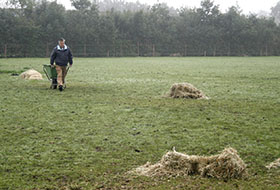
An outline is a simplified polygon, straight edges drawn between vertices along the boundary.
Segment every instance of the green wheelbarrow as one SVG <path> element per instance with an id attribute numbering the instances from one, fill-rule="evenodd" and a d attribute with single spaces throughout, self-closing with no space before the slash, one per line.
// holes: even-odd
<path id="1" fill-rule="evenodd" d="M 52 89 L 56 89 L 58 84 L 57 81 L 57 72 L 55 68 L 56 67 L 51 67 L 51 65 L 43 65 L 43 70 L 45 73 L 49 81 L 51 81 L 51 85 L 50 88 Z M 70 67 L 67 67 L 66 74 L 66 76 L 68 72 Z M 63 85 L 65 85 L 64 88 L 66 88 L 66 84 Z"/>

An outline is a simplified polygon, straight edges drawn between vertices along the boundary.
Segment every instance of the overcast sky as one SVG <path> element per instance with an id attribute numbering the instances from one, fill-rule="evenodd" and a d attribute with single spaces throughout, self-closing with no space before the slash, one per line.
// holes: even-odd
<path id="1" fill-rule="evenodd" d="M 270 8 L 276 5 L 279 0 L 214 0 L 215 3 L 220 5 L 221 10 L 225 11 L 230 6 L 238 4 L 240 6 L 244 13 L 257 13 L 260 11 L 265 11 L 270 12 Z M 159 2 L 164 2 L 171 6 L 178 8 L 182 6 L 194 7 L 198 7 L 200 4 L 201 0 L 138 0 L 142 3 L 151 4 L 149 5 Z M 59 0 L 57 1 L 63 4 L 68 8 L 71 8 L 71 5 L 70 0 Z M 138 1 L 136 0 L 125 0 L 128 1 Z"/>

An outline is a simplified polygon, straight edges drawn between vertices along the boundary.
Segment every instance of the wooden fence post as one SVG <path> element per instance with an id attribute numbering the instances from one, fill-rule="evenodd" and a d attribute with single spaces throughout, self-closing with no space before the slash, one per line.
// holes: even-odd
<path id="1" fill-rule="evenodd" d="M 5 44 L 4 49 L 4 57 L 7 58 L 7 44 Z"/>
<path id="2" fill-rule="evenodd" d="M 214 48 L 213 55 L 215 58 L 216 54 L 216 46 Z"/>
<path id="3" fill-rule="evenodd" d="M 231 54 L 231 44 L 229 42 L 228 47 L 228 53 L 227 53 L 229 57 Z"/>
<path id="4" fill-rule="evenodd" d="M 153 56 L 155 56 L 155 44 L 153 44 Z"/>
<path id="5" fill-rule="evenodd" d="M 121 41 L 120 48 L 120 55 L 122 58 L 123 54 L 123 48 L 122 43 Z"/>
<path id="6" fill-rule="evenodd" d="M 140 43 L 139 42 L 137 43 L 138 49 L 138 56 L 140 56 Z"/>
<path id="7" fill-rule="evenodd" d="M 47 43 L 46 46 L 46 57 L 47 57 L 51 56 L 49 54 L 49 43 Z"/>
<path id="8" fill-rule="evenodd" d="M 88 56 L 87 55 L 87 48 L 85 43 L 84 45 L 84 57 Z"/>

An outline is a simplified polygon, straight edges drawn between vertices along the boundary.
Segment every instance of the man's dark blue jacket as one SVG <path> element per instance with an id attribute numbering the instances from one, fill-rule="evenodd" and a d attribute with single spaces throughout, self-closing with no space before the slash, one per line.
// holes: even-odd
<path id="1" fill-rule="evenodd" d="M 58 45 L 59 46 L 56 46 L 53 50 L 51 54 L 51 57 L 50 64 L 53 65 L 55 61 L 56 65 L 63 66 L 67 66 L 68 62 L 71 66 L 73 63 L 73 58 L 70 48 L 65 45 L 63 49 Z"/>

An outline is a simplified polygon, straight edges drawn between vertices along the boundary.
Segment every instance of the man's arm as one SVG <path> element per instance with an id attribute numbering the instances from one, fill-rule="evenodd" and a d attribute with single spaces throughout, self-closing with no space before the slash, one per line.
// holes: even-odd
<path id="1" fill-rule="evenodd" d="M 70 47 L 69 49 L 68 58 L 70 66 L 74 65 L 73 64 L 73 57 Z"/>
<path id="2" fill-rule="evenodd" d="M 51 54 L 50 60 L 50 64 L 53 65 L 56 57 L 56 49 L 53 49 L 52 53 Z"/>

